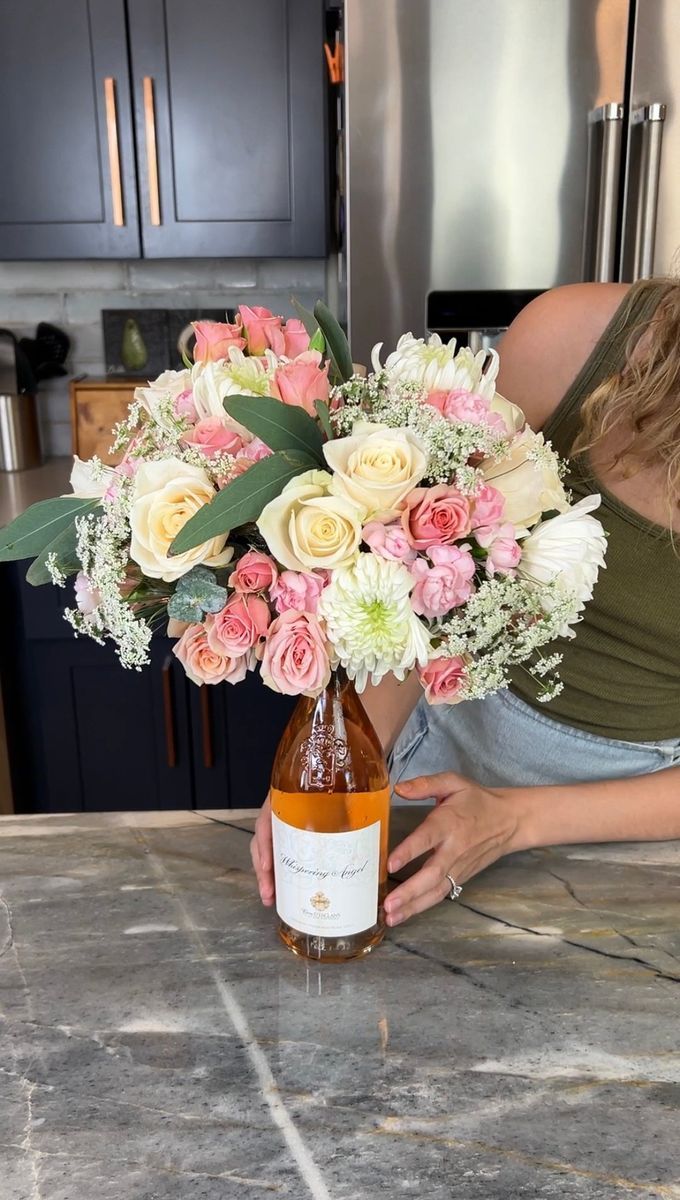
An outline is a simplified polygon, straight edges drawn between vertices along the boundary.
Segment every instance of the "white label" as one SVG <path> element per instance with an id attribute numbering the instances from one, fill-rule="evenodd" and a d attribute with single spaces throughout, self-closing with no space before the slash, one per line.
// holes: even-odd
<path id="1" fill-rule="evenodd" d="M 292 827 L 272 813 L 272 822 L 277 911 L 281 919 L 295 930 L 313 936 L 346 937 L 371 928 L 377 921 L 380 844 L 380 821 L 356 831 L 340 833 L 318 833 Z"/>

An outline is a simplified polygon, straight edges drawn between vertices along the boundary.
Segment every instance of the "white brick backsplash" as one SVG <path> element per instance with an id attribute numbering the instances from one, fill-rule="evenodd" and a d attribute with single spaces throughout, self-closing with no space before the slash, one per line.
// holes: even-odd
<path id="1" fill-rule="evenodd" d="M 62 293 L 57 292 L 34 294 L 18 294 L 0 289 L 0 324 L 11 327 L 22 326 L 22 331 L 33 335 L 37 323 L 42 320 L 58 324 L 64 320 L 64 306 Z"/>
<path id="2" fill-rule="evenodd" d="M 144 261 L 128 264 L 129 292 L 156 292 L 166 289 L 181 289 L 194 293 L 203 289 L 213 291 L 225 287 L 242 289 L 255 287 L 256 281 L 256 268 L 253 260 L 236 260 L 209 259 L 205 260 L 174 260 Z"/>
<path id="3" fill-rule="evenodd" d="M 38 402 L 42 419 L 48 424 L 69 422 L 70 418 L 70 380 L 66 378 L 47 380 L 41 385 L 38 394 Z"/>
<path id="4" fill-rule="evenodd" d="M 48 424 L 44 430 L 43 441 L 43 449 L 46 457 L 57 457 L 70 456 L 72 452 L 72 435 L 70 423 Z"/>
<path id="5" fill-rule="evenodd" d="M 0 292 L 29 293 L 49 293 L 79 290 L 96 290 L 109 287 L 124 289 L 126 285 L 126 264 L 121 261 L 53 261 L 49 262 L 0 262 Z"/>
<path id="6" fill-rule="evenodd" d="M 323 296 L 325 289 L 325 260 L 315 259 L 273 259 L 260 261 L 257 268 L 258 284 L 260 290 L 275 290 L 288 291 L 300 289 L 314 292 L 318 298 Z"/>
<path id="7" fill-rule="evenodd" d="M 69 335 L 71 339 L 71 352 L 70 363 L 76 362 L 80 365 L 87 365 L 88 371 L 92 371 L 91 363 L 104 363 L 104 345 L 103 332 L 98 313 L 96 324 L 81 324 L 69 326 Z"/>

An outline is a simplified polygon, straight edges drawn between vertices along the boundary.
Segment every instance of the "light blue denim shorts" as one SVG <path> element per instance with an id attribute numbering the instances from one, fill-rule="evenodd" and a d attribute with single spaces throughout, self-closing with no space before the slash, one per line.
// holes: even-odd
<path id="1" fill-rule="evenodd" d="M 643 775 L 680 764 L 680 739 L 651 742 L 632 742 L 606 738 L 557 722 L 547 714 L 535 710 L 507 689 L 479 701 L 470 701 L 455 705 L 430 706 L 421 698 L 398 738 L 390 756 L 390 776 L 393 785 L 403 779 L 447 771 L 455 771 L 488 787 L 564 784 Z"/>

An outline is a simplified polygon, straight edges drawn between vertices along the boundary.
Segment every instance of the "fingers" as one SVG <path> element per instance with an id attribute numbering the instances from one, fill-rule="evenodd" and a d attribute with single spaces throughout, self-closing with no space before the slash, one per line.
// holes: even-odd
<path id="1" fill-rule="evenodd" d="M 388 897 L 385 903 L 387 924 L 391 927 L 398 925 L 415 915 L 441 903 L 450 892 L 450 882 L 446 877 L 442 880 L 441 871 L 437 870 L 437 881 L 429 887 L 423 882 L 424 890 L 413 890 L 402 895 L 397 894 L 403 892 L 402 888 L 398 889 Z M 420 871 L 414 880 L 418 879 L 422 875 Z"/>
<path id="2" fill-rule="evenodd" d="M 268 796 L 256 821 L 254 837 L 251 841 L 251 857 L 256 875 L 261 900 L 264 905 L 270 907 L 274 902 L 275 890 L 274 881 L 270 798 Z"/>
<path id="3" fill-rule="evenodd" d="M 392 874 L 399 870 L 408 863 L 433 849 L 440 844 L 449 830 L 449 818 L 443 818 L 441 809 L 434 809 L 425 819 L 420 826 L 409 835 L 395 849 L 390 856 L 388 862 L 388 871 Z"/>
<path id="4" fill-rule="evenodd" d="M 403 781 L 395 785 L 395 790 L 406 799 L 415 800 L 430 798 L 439 800 L 469 787 L 470 781 L 454 772 L 444 772 L 431 775 L 420 776 L 411 780 Z"/>

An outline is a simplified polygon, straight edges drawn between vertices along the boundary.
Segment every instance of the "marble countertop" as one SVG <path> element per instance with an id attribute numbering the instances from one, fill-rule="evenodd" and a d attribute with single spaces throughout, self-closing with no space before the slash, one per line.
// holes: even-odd
<path id="1" fill-rule="evenodd" d="M 557 849 L 516 855 L 469 883 L 458 905 L 445 903 L 391 933 L 375 954 L 364 961 L 322 968 L 293 958 L 275 938 L 273 916 L 256 901 L 248 854 L 252 813 L 213 812 L 16 817 L 0 820 L 0 1151 L 2 1200 L 259 1200 L 267 1196 L 301 1200 L 567 1198 L 680 1197 L 680 1020 L 680 844 Z M 402 833 L 414 814 L 397 811 L 395 834 Z"/>
<path id="2" fill-rule="evenodd" d="M 72 458 L 50 458 L 40 467 L 29 470 L 14 472 L 0 472 L 0 527 L 7 524 L 33 503 L 70 491 L 69 478 L 73 462 Z"/>

